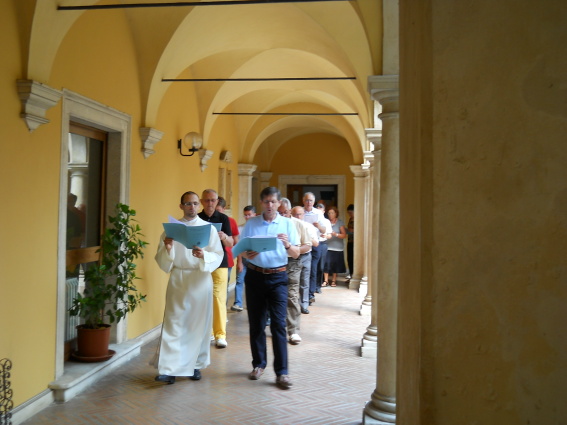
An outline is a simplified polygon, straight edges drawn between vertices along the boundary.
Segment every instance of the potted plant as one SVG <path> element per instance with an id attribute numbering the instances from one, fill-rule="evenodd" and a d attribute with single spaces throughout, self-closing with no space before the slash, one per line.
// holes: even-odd
<path id="1" fill-rule="evenodd" d="M 100 262 L 87 268 L 85 272 L 85 289 L 83 294 L 78 293 L 74 300 L 69 312 L 71 316 L 78 316 L 83 319 L 83 324 L 77 326 L 78 335 L 77 340 L 78 346 L 76 358 L 87 361 L 102 361 L 112 357 L 109 350 L 110 324 L 117 323 L 125 317 L 128 312 L 133 312 L 140 304 L 146 300 L 146 296 L 139 293 L 135 285 L 136 275 L 136 265 L 133 261 L 139 257 L 143 259 L 143 250 L 148 243 L 141 239 L 141 230 L 134 217 L 137 213 L 127 205 L 119 203 L 116 207 L 116 212 L 114 216 L 109 216 L 109 224 L 102 236 L 100 252 L 101 256 Z M 89 346 L 92 337 L 96 340 L 94 348 Z"/>

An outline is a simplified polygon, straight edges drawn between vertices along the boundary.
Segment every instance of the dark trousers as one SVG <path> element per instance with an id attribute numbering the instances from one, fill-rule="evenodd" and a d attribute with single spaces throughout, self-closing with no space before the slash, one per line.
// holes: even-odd
<path id="1" fill-rule="evenodd" d="M 312 247 L 311 256 L 310 284 L 309 285 L 309 298 L 313 298 L 318 285 L 317 282 L 318 276 L 319 264 L 321 257 L 321 245 L 316 247 Z"/>
<path id="2" fill-rule="evenodd" d="M 347 243 L 347 262 L 350 276 L 353 277 L 354 275 L 354 243 Z"/>
<path id="3" fill-rule="evenodd" d="M 250 343 L 252 355 L 252 366 L 265 369 L 267 364 L 267 349 L 265 328 L 267 317 L 267 312 L 269 312 L 271 320 L 270 326 L 274 356 L 274 370 L 277 376 L 288 374 L 288 358 L 287 347 L 286 324 L 288 289 L 287 285 L 288 279 L 286 271 L 272 274 L 265 274 L 248 268 L 245 277 L 245 290 L 249 323 Z"/>

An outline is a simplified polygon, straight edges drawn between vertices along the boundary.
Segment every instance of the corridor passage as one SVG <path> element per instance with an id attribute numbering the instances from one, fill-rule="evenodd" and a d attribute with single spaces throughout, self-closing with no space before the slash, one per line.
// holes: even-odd
<path id="1" fill-rule="evenodd" d="M 298 425 L 353 425 L 362 423 L 363 409 L 375 388 L 376 372 L 376 360 L 360 357 L 361 338 L 370 322 L 370 317 L 358 315 L 364 294 L 347 288 L 340 279 L 336 288 L 324 288 L 310 308 L 310 314 L 302 315 L 301 336 L 303 340 L 298 346 L 289 345 L 290 376 L 294 384 L 290 390 L 282 390 L 275 386 L 271 340 L 268 335 L 268 348 L 269 364 L 260 381 L 252 381 L 247 378 L 252 368 L 248 336 L 248 324 L 246 311 L 228 313 L 228 347 L 224 349 L 211 348 L 211 365 L 202 372 L 201 382 L 179 377 L 174 385 L 164 385 L 153 380 L 156 372 L 148 363 L 155 351 L 157 339 L 142 348 L 141 354 L 122 368 L 103 378 L 90 388 L 65 404 L 53 404 L 25 422 L 25 425 L 67 424 L 72 425 L 179 425 L 183 424 Z"/>

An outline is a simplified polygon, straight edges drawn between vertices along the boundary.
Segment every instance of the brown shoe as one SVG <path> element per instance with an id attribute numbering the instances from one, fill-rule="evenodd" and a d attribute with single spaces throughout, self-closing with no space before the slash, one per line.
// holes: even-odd
<path id="1" fill-rule="evenodd" d="M 254 380 L 259 380 L 263 373 L 264 373 L 264 369 L 262 368 L 256 367 L 250 372 L 249 377 L 249 379 Z"/>
<path id="2" fill-rule="evenodd" d="M 276 381 L 276 385 L 281 388 L 284 389 L 288 389 L 293 385 L 288 375 L 281 375 L 277 377 Z"/>

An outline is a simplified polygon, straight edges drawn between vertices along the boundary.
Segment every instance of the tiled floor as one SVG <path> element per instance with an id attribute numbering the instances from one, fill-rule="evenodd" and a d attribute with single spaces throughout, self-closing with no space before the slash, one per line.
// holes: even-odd
<path id="1" fill-rule="evenodd" d="M 203 371 L 203 379 L 197 382 L 179 377 L 175 385 L 163 385 L 154 381 L 155 371 L 148 363 L 156 348 L 156 340 L 144 347 L 140 355 L 121 369 L 106 377 L 86 391 L 64 404 L 53 404 L 23 424 L 28 425 L 63 424 L 82 425 L 146 424 L 155 425 L 208 424 L 276 425 L 292 424 L 313 425 L 352 425 L 361 423 L 364 405 L 375 388 L 376 360 L 360 357 L 361 338 L 369 323 L 369 317 L 358 315 L 363 295 L 348 289 L 340 280 L 337 288 L 325 288 L 310 308 L 311 314 L 302 316 L 301 344 L 289 347 L 289 367 L 294 386 L 289 390 L 281 390 L 275 386 L 275 376 L 271 363 L 273 358 L 269 342 L 269 365 L 260 381 L 249 381 L 247 376 L 251 369 L 251 358 L 248 339 L 248 325 L 246 311 L 228 313 L 228 349 L 211 348 L 211 365 Z"/>

